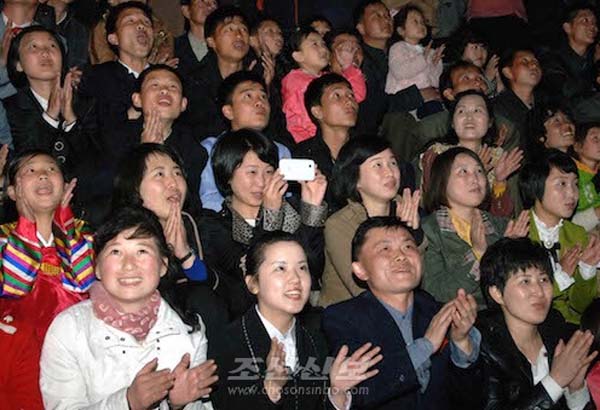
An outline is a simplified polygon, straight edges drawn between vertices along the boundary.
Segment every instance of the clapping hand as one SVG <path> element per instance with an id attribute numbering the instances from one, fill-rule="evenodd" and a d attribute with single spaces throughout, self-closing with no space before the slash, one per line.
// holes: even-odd
<path id="1" fill-rule="evenodd" d="M 337 355 L 331 367 L 330 376 L 331 396 L 337 408 L 345 408 L 346 393 L 363 381 L 376 375 L 380 371 L 377 369 L 369 370 L 384 358 L 380 353 L 381 349 L 378 347 L 372 347 L 372 343 L 366 343 L 358 349 L 348 358 L 349 349 L 346 345 L 342 346 Z"/>
<path id="2" fill-rule="evenodd" d="M 520 168 L 523 157 L 523 151 L 517 147 L 509 151 L 504 151 L 499 158 L 494 168 L 496 181 L 498 182 L 502 182 L 507 180 L 509 176 Z"/>
<path id="3" fill-rule="evenodd" d="M 418 210 L 421 196 L 420 190 L 416 190 L 411 196 L 410 188 L 404 188 L 401 200 L 397 202 L 396 215 L 399 219 L 407 224 L 410 228 L 415 229 L 419 228 L 420 219 Z"/>
<path id="4" fill-rule="evenodd" d="M 598 352 L 595 351 L 589 354 L 589 350 L 595 337 L 588 331 L 583 332 L 578 330 L 573 335 L 566 345 L 561 339 L 555 349 L 550 375 L 555 382 L 563 388 L 568 386 L 571 392 L 581 389 L 584 385 L 584 378 L 588 367 L 592 360 L 596 357 Z"/>
<path id="5" fill-rule="evenodd" d="M 511 238 L 522 238 L 527 236 L 529 232 L 529 212 L 524 209 L 516 220 L 514 219 L 509 222 L 506 228 L 504 233 L 504 237 Z"/>
<path id="6" fill-rule="evenodd" d="M 471 353 L 473 347 L 470 342 L 468 337 L 469 333 L 475 322 L 477 315 L 477 304 L 474 298 L 471 294 L 467 294 L 463 289 L 458 289 L 457 296 L 454 300 L 455 309 L 452 315 L 452 323 L 450 329 L 450 338 L 455 345 L 459 347 L 462 351 L 468 355 Z"/>
<path id="7" fill-rule="evenodd" d="M 275 403 L 279 401 L 281 397 L 281 391 L 283 387 L 287 383 L 289 375 L 288 369 L 285 365 L 285 353 L 283 345 L 274 337 L 271 341 L 271 347 L 266 361 L 267 369 L 264 384 L 265 389 L 270 400 Z"/>
<path id="8" fill-rule="evenodd" d="M 149 408 L 154 404 L 164 399 L 167 395 L 174 383 L 175 377 L 168 368 L 157 372 L 158 359 L 155 358 L 144 366 L 137 374 L 128 389 L 126 395 L 130 410 L 145 410 Z"/>
<path id="9" fill-rule="evenodd" d="M 187 352 L 173 371 L 174 383 L 169 393 L 169 399 L 171 406 L 176 408 L 185 406 L 187 404 L 195 401 L 204 396 L 207 396 L 212 390 L 211 386 L 219 379 L 216 373 L 217 367 L 213 360 L 208 360 L 198 366 L 190 368 L 190 356 Z"/>

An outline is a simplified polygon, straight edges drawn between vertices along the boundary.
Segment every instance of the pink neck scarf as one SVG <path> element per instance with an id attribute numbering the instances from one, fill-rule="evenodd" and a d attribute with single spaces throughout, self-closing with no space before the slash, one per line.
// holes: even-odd
<path id="1" fill-rule="evenodd" d="M 157 320 L 157 316 L 161 301 L 160 294 L 157 289 L 152 295 L 148 303 L 136 313 L 125 313 L 122 308 L 106 290 L 100 281 L 96 281 L 91 287 L 89 292 L 95 316 L 110 326 L 134 336 L 136 340 L 140 341 L 145 339 L 150 330 Z"/>

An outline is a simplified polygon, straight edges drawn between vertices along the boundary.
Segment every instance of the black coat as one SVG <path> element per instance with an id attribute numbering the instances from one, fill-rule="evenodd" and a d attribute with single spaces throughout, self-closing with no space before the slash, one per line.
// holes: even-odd
<path id="1" fill-rule="evenodd" d="M 555 405 L 541 383 L 534 386 L 532 376 L 531 365 L 524 355 L 519 351 L 509 332 L 501 312 L 485 311 L 480 314 L 476 325 L 482 334 L 481 356 L 483 377 L 483 409 L 488 410 L 567 410 L 565 398 L 561 398 Z M 539 327 L 539 331 L 547 351 L 550 368 L 552 364 L 553 354 L 556 346 L 561 338 L 567 342 L 573 329 L 569 328 L 559 312 L 551 309 L 546 320 Z"/>
<path id="2" fill-rule="evenodd" d="M 206 261 L 209 267 L 219 275 L 220 281 L 218 292 L 228 304 L 231 318 L 235 319 L 241 316 L 254 302 L 253 298 L 247 289 L 240 266 L 240 260 L 248 249 L 248 245 L 235 241 L 232 235 L 232 213 L 226 205 L 219 213 L 206 210 L 199 228 Z M 309 267 L 314 289 L 322 275 L 324 266 L 324 239 L 322 227 L 317 228 L 301 224 L 294 234 L 298 237 L 306 249 Z M 253 237 L 260 235 L 264 232 L 260 223 L 253 231 Z"/>
<path id="3" fill-rule="evenodd" d="M 209 136 L 213 136 L 218 135 L 227 129 L 227 125 L 220 109 L 217 99 L 218 89 L 223 80 L 218 67 L 217 57 L 213 50 L 209 50 L 208 54 L 199 63 L 184 79 L 184 89 L 189 102 L 187 110 L 183 114 L 183 118 L 186 124 L 190 126 L 194 133 L 202 138 Z"/>
<path id="4" fill-rule="evenodd" d="M 216 389 L 210 398 L 216 410 L 263 409 L 301 410 L 334 409 L 326 398 L 328 377 L 314 377 L 310 369 L 323 369 L 327 353 L 327 346 L 322 334 L 311 329 L 299 319 L 296 320 L 295 333 L 299 367 L 306 367 L 306 373 L 300 368 L 284 386 L 281 401 L 274 405 L 262 390 L 266 371 L 266 359 L 270 350 L 271 340 L 254 307 L 252 305 L 243 316 L 229 325 L 209 343 L 208 357 L 215 360 L 218 366 L 219 378 Z M 245 373 L 249 376 L 242 380 L 232 380 L 236 375 L 240 376 Z M 245 393 L 240 393 L 243 389 L 247 389 Z M 254 362 L 258 368 L 257 373 Z M 237 395 L 233 389 L 237 389 Z"/>
<path id="5" fill-rule="evenodd" d="M 186 32 L 181 35 L 175 38 L 174 46 L 175 48 L 175 55 L 179 60 L 177 68 L 178 70 L 184 78 L 191 72 L 199 65 L 199 61 L 194 53 L 188 38 L 188 33 Z"/>
<path id="6" fill-rule="evenodd" d="M 85 70 L 79 88 L 79 92 L 84 96 L 95 98 L 98 126 L 98 128 L 102 130 L 106 129 L 110 132 L 115 123 L 124 122 L 127 118 L 127 110 L 131 107 L 132 103 L 131 96 L 135 89 L 137 81 L 133 74 L 129 74 L 127 68 L 117 61 L 111 61 L 105 63 L 94 65 Z"/>
<path id="7" fill-rule="evenodd" d="M 380 347 L 383 360 L 373 367 L 379 370 L 378 374 L 358 385 L 358 394 L 353 395 L 353 409 L 367 409 L 390 410 L 406 409 L 415 410 L 477 409 L 479 384 L 477 381 L 480 374 L 478 362 L 463 370 L 451 364 L 450 347 L 447 345 L 431 356 L 430 379 L 425 392 L 421 393 L 418 378 L 409 356 L 403 336 L 394 319 L 388 311 L 370 291 L 366 291 L 356 297 L 328 307 L 323 314 L 323 329 L 327 337 L 331 352 L 337 352 L 342 345 L 348 345 L 351 352 L 368 342 Z M 424 291 L 415 290 L 412 321 L 413 339 L 423 337 L 432 319 L 442 306 Z"/>

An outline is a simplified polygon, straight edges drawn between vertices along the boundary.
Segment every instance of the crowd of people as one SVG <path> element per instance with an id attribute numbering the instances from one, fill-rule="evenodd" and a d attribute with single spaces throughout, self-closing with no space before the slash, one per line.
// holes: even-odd
<path id="1" fill-rule="evenodd" d="M 600 48 L 597 18 L 600 2 L 571 0 L 179 0 L 186 31 L 177 37 L 146 0 L 2 0 L 0 26 L 0 164 L 3 195 L 0 212 L 0 408 L 12 409 L 216 409 L 403 409 L 434 410 L 551 409 L 590 410 L 600 406 Z M 279 161 L 309 164 L 313 177 L 290 178 Z"/>

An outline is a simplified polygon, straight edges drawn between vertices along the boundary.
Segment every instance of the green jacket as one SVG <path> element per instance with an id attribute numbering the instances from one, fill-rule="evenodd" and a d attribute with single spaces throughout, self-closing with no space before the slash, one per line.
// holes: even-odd
<path id="1" fill-rule="evenodd" d="M 555 280 L 553 286 L 553 307 L 561 312 L 566 321 L 578 325 L 580 322 L 581 315 L 597 295 L 597 279 L 594 277 L 588 280 L 584 280 L 577 267 L 574 274 L 575 283 L 565 290 L 560 291 Z M 559 241 L 560 245 L 559 258 L 563 256 L 565 252 L 578 244 L 585 248 L 588 242 L 588 235 L 584 228 L 565 219 L 559 233 Z M 530 213 L 529 238 L 536 243 L 540 243 L 539 234 L 533 218 L 531 210 Z"/>
<path id="2" fill-rule="evenodd" d="M 422 226 L 428 245 L 424 255 L 424 265 L 422 283 L 422 288 L 431 294 L 439 301 L 444 303 L 456 297 L 457 290 L 461 288 L 474 296 L 480 309 L 484 308 L 486 304 L 481 291 L 479 281 L 479 263 L 472 250 L 471 246 L 458 236 L 450 219 L 447 208 L 443 208 L 424 218 Z M 488 246 L 502 238 L 507 224 L 507 220 L 482 211 Z"/>
<path id="3" fill-rule="evenodd" d="M 596 174 L 590 172 L 589 168 L 580 162 L 576 161 L 578 172 L 579 198 L 577 210 L 578 212 L 583 211 L 592 207 L 596 208 L 596 207 L 600 206 L 600 195 L 596 190 L 593 180 Z"/>

